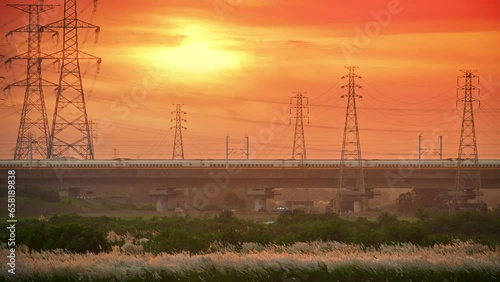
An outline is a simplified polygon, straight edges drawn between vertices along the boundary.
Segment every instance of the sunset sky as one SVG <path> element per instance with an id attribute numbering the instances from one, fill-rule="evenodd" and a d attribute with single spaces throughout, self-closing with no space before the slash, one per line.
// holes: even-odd
<path id="1" fill-rule="evenodd" d="M 94 41 L 94 31 L 80 30 L 81 50 L 103 58 L 99 75 L 93 62 L 81 61 L 89 118 L 97 124 L 95 146 L 95 159 L 124 158 L 171 158 L 174 133 L 170 128 L 174 104 L 184 104 L 187 131 L 183 131 L 185 158 L 225 158 L 225 135 L 230 134 L 231 158 L 243 158 L 244 137 L 249 136 L 253 158 L 291 158 L 295 125 L 289 123 L 289 103 L 294 91 L 306 92 L 309 99 L 309 123 L 305 125 L 307 158 L 340 158 L 341 146 L 347 100 L 339 97 L 347 92 L 340 87 L 348 81 L 340 79 L 347 71 L 344 66 L 358 66 L 361 99 L 357 101 L 361 143 L 363 158 L 407 159 L 416 157 L 418 135 L 423 134 L 426 160 L 439 158 L 433 152 L 438 146 L 438 135 L 443 134 L 444 158 L 457 158 L 462 110 L 456 110 L 457 80 L 461 69 L 476 69 L 481 77 L 481 108 L 475 110 L 479 158 L 500 158 L 500 3 L 495 0 L 468 1 L 386 0 L 367 1 L 355 0 L 185 0 L 99 1 L 96 14 L 92 15 L 92 0 L 78 0 L 79 17 L 101 27 L 98 42 Z M 19 124 L 24 89 L 14 89 L 11 93 L 1 94 L 0 109 L 0 159 L 12 158 Z M 3 36 L 9 31 L 26 24 L 27 15 L 4 4 L 11 3 L 33 3 L 37 1 L 0 1 L 0 54 L 9 57 L 26 51 L 26 34 L 16 34 L 11 42 Z M 0 87 L 24 78 L 25 62 L 17 61 L 10 71 L 0 67 Z M 54 90 L 45 89 L 45 98 L 50 126 L 55 102 Z M 47 24 L 62 18 L 63 6 L 42 16 L 42 22 Z M 50 62 L 45 62 L 43 78 L 56 82 L 58 77 Z M 49 53 L 59 50 L 50 36 L 44 36 L 43 51 Z M 62 4 L 62 0 L 45 0 L 45 4 Z"/>

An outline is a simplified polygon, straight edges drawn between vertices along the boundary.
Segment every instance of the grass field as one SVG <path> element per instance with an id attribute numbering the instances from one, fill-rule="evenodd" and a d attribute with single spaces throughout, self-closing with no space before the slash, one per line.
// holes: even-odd
<path id="1" fill-rule="evenodd" d="M 365 248 L 361 246 L 331 242 L 312 242 L 308 243 L 297 243 L 289 246 L 265 245 L 245 243 L 238 247 L 215 244 L 205 254 L 193 255 L 188 253 L 168 254 L 163 253 L 156 255 L 145 253 L 127 254 L 116 249 L 112 253 L 89 254 L 73 254 L 62 251 L 38 252 L 18 251 L 16 258 L 17 267 L 15 277 L 7 273 L 7 264 L 2 264 L 0 278 L 5 281 L 12 277 L 17 281 L 218 281 L 296 281 L 461 281 L 500 281 L 500 250 L 470 242 L 456 242 L 451 245 L 436 245 L 432 247 L 421 247 L 410 244 L 384 245 L 378 248 Z M 7 249 L 2 249 L 1 254 L 4 258 L 7 254 Z"/>

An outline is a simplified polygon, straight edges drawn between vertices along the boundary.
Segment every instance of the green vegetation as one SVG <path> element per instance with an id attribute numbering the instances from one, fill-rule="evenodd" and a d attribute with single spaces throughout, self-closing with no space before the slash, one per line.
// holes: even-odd
<path id="1" fill-rule="evenodd" d="M 71 252 L 82 253 L 90 252 L 94 253 L 110 251 L 111 247 L 110 243 L 106 240 L 106 233 L 102 229 L 94 228 L 105 222 L 94 225 L 83 221 L 77 216 L 55 216 L 46 221 L 31 220 L 26 222 L 19 222 L 17 232 L 18 238 L 17 244 L 23 244 L 29 247 L 30 249 L 39 251 L 44 250 L 64 249 Z"/>
<path id="2" fill-rule="evenodd" d="M 399 213 L 406 214 L 413 214 L 420 209 L 427 209 L 435 212 L 448 210 L 446 205 L 447 197 L 447 189 L 412 189 L 410 192 L 404 193 L 400 195 L 397 199 L 398 205 L 398 209 Z"/>
<path id="3" fill-rule="evenodd" d="M 61 199 L 58 192 L 54 190 L 44 190 L 36 186 L 31 186 L 27 185 L 29 186 L 20 186 L 18 187 L 16 192 L 18 197 L 26 197 L 26 198 L 38 200 L 50 203 L 58 203 L 62 200 Z"/>
<path id="4" fill-rule="evenodd" d="M 466 211 L 455 215 L 441 214 L 431 217 L 423 211 L 419 213 L 419 220 L 411 222 L 398 219 L 396 215 L 383 212 L 374 222 L 361 217 L 353 221 L 341 218 L 334 214 L 309 214 L 299 211 L 282 213 L 274 223 L 256 223 L 249 220 L 237 219 L 230 211 L 225 211 L 212 218 L 170 217 L 155 217 L 148 219 L 140 218 L 128 219 L 105 217 L 84 217 L 73 214 L 51 217 L 47 222 L 31 219 L 18 221 L 17 243 L 27 245 L 31 250 L 47 250 L 55 248 L 64 248 L 73 252 L 90 252 L 109 251 L 109 246 L 102 238 L 111 231 L 119 235 L 129 235 L 135 239 L 147 238 L 147 242 L 142 243 L 145 251 L 156 253 L 166 252 L 173 253 L 184 251 L 199 253 L 206 251 L 213 242 L 217 242 L 238 247 L 244 242 L 267 244 L 289 245 L 297 242 L 326 241 L 333 241 L 378 247 L 382 244 L 411 243 L 422 246 L 431 246 L 435 244 L 450 244 L 454 239 L 465 240 L 473 240 L 486 245 L 496 245 L 500 243 L 500 210 L 498 209 L 486 215 Z M 123 245 L 124 241 L 110 242 L 116 245 Z M 0 239 L 5 240 L 7 236 L 3 234 Z"/>
<path id="5" fill-rule="evenodd" d="M 225 211 L 214 217 L 159 217 L 145 218 L 84 217 L 73 214 L 54 216 L 46 220 L 24 219 L 18 221 L 16 242 L 18 247 L 16 261 L 20 267 L 15 277 L 25 281 L 284 281 L 498 281 L 500 277 L 500 208 L 486 215 L 470 212 L 466 212 L 453 215 L 443 214 L 432 216 L 424 211 L 419 211 L 417 220 L 411 221 L 399 220 L 395 214 L 383 213 L 374 221 L 365 218 L 343 219 L 334 214 L 308 214 L 298 211 L 282 213 L 275 222 L 257 223 L 250 220 L 238 219 L 229 211 Z M 3 264 L 0 280 L 5 279 L 7 264 Z M 5 247 L 0 249 L 0 254 L 5 257 L 9 252 Z M 1 233 L 0 240 L 5 242 L 7 234 Z"/>

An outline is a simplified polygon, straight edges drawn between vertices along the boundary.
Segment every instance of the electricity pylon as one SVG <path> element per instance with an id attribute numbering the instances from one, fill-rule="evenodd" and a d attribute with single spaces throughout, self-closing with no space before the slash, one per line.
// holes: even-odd
<path id="1" fill-rule="evenodd" d="M 475 74 L 478 71 L 466 70 L 462 70 L 463 75 L 459 76 L 457 80 L 457 96 L 463 91 L 463 96 L 457 100 L 457 107 L 459 102 L 463 103 L 463 114 L 459 148 L 458 152 L 456 180 L 454 189 L 448 193 L 451 204 L 450 210 L 455 211 L 461 208 L 470 208 L 468 200 L 476 200 L 476 203 L 469 203 L 477 208 L 482 208 L 482 198 L 480 172 L 478 168 L 478 157 L 474 118 L 473 110 L 475 102 L 480 102 L 475 98 L 479 96 L 479 76 Z"/>
<path id="2" fill-rule="evenodd" d="M 183 141 L 182 136 L 182 130 L 186 130 L 187 128 L 182 125 L 183 123 L 187 122 L 187 120 L 182 118 L 182 115 L 188 114 L 184 111 L 182 111 L 182 105 L 180 104 L 176 104 L 176 110 L 171 112 L 171 113 L 176 117 L 170 121 L 175 122 L 175 126 L 172 126 L 171 129 L 175 129 L 175 132 L 173 150 L 172 159 L 177 159 L 175 158 L 180 157 L 182 159 L 184 159 Z"/>
<path id="3" fill-rule="evenodd" d="M 348 93 L 340 98 L 347 98 L 347 105 L 341 154 L 340 169 L 338 183 L 339 188 L 348 189 L 340 192 L 338 195 L 339 200 L 336 206 L 337 211 L 342 210 L 342 198 L 350 198 L 353 203 L 361 201 L 367 197 L 364 180 L 364 176 L 362 164 L 360 140 L 357 113 L 356 98 L 363 98 L 355 92 L 356 88 L 362 88 L 355 81 L 356 78 L 362 78 L 354 73 L 358 66 L 345 66 L 349 71 L 348 75 L 342 77 L 342 79 L 348 78 L 348 83 L 341 88 L 348 88 Z"/>
<path id="4" fill-rule="evenodd" d="M 62 60 L 62 63 L 56 97 L 56 103 L 50 137 L 49 150 L 49 156 L 54 157 L 63 156 L 71 153 L 75 153 L 84 159 L 94 159 L 94 151 L 90 127 L 87 113 L 79 60 L 84 59 L 91 59 L 96 60 L 99 65 L 102 59 L 79 50 L 78 43 L 78 29 L 83 28 L 93 28 L 96 32 L 96 37 L 100 29 L 99 27 L 81 20 L 77 16 L 77 0 L 64 0 L 64 18 L 60 20 L 44 26 L 44 28 L 63 28 L 63 50 L 51 55 Z M 94 1 L 95 6 L 98 1 Z"/>
<path id="5" fill-rule="evenodd" d="M 289 122 L 291 125 L 291 118 L 295 119 L 295 130 L 293 147 L 292 154 L 292 159 L 295 159 L 298 155 L 302 161 L 306 159 L 306 147 L 305 142 L 304 123 L 303 119 L 307 119 L 309 123 L 308 113 L 309 115 L 308 100 L 304 93 L 300 92 L 294 92 L 295 96 L 290 97 L 290 113 L 292 116 L 292 109 L 295 109 L 295 115 L 290 117 Z"/>
<path id="6" fill-rule="evenodd" d="M 308 97 L 305 96 L 306 93 L 300 92 L 292 92 L 295 94 L 290 99 L 290 116 L 289 123 L 291 124 L 292 117 L 295 121 L 295 130 L 293 147 L 292 152 L 292 159 L 300 158 L 301 162 L 300 166 L 303 166 L 303 161 L 307 158 L 305 140 L 304 123 L 305 118 L 309 124 L 309 116 Z M 295 189 L 288 189 L 288 196 L 286 202 L 287 207 L 291 209 L 293 208 L 294 201 L 291 198 L 292 194 L 295 194 Z M 292 112 L 294 108 L 295 110 L 294 116 Z M 309 190 L 306 190 L 307 195 Z"/>
<path id="7" fill-rule="evenodd" d="M 42 78 L 42 69 L 41 64 L 43 59 L 50 59 L 53 57 L 41 52 L 41 37 L 43 31 L 52 33 L 56 36 L 57 32 L 51 29 L 41 30 L 40 21 L 40 14 L 44 12 L 55 8 L 58 5 L 28 4 L 9 4 L 9 6 L 22 11 L 28 14 L 28 25 L 22 27 L 11 31 L 6 36 L 11 36 L 17 32 L 24 32 L 28 33 L 28 48 L 27 52 L 10 58 L 5 63 L 10 63 L 14 60 L 27 60 L 27 64 L 26 79 L 14 83 L 7 86 L 6 89 L 15 86 L 25 86 L 26 88 L 14 156 L 14 160 L 29 159 L 33 157 L 44 159 L 48 157 L 49 139 L 49 130 L 46 110 L 43 91 L 43 86 L 56 86 L 56 84 L 47 81 Z"/>

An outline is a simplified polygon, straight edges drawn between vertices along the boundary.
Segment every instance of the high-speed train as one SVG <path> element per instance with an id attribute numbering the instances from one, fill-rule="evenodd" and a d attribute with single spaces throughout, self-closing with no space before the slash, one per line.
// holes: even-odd
<path id="1" fill-rule="evenodd" d="M 234 159 L 230 160 L 220 159 L 187 159 L 183 160 L 151 159 L 147 160 L 125 159 L 99 160 L 80 160 L 72 158 L 53 158 L 55 159 L 37 160 L 0 160 L 0 169 L 45 168 L 70 168 L 74 169 L 127 168 L 295 168 L 333 168 L 341 166 L 341 160 L 329 160 L 325 159 L 305 160 L 281 159 L 271 160 L 238 160 Z M 457 167 L 459 163 L 456 159 L 436 160 L 393 160 L 365 159 L 361 161 L 362 167 L 369 168 L 394 168 L 403 167 L 426 168 L 450 168 Z M 500 160 L 478 160 L 478 168 L 500 168 Z M 460 167 L 474 167 L 473 162 L 464 160 L 460 162 Z M 356 161 L 346 161 L 344 166 L 358 166 Z"/>

